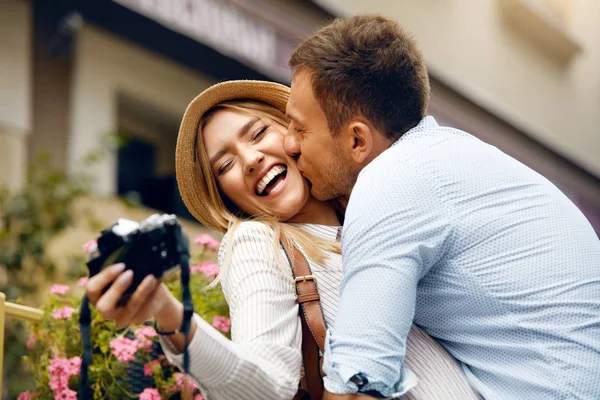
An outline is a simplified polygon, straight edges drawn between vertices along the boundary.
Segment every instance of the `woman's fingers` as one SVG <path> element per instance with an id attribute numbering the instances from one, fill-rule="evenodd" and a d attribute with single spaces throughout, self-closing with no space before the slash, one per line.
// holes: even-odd
<path id="1" fill-rule="evenodd" d="M 117 308 L 117 302 L 130 285 L 133 278 L 133 270 L 126 270 L 115 280 L 107 291 L 100 297 L 96 303 L 96 308 L 104 319 L 116 319 L 123 310 Z"/>
<path id="2" fill-rule="evenodd" d="M 86 290 L 88 298 L 91 304 L 95 305 L 102 295 L 104 288 L 109 284 L 114 281 L 125 268 L 125 266 L 122 262 L 111 266 L 104 269 L 99 273 L 90 279 L 86 284 Z"/>
<path id="3" fill-rule="evenodd" d="M 140 320 L 143 322 L 151 316 L 149 315 L 141 315 L 144 313 L 140 313 L 142 306 L 153 301 L 153 295 L 157 285 L 157 279 L 152 275 L 147 275 L 129 299 L 126 305 L 116 320 L 117 325 L 121 327 L 128 325 L 133 322 Z"/>
<path id="4" fill-rule="evenodd" d="M 94 305 L 103 318 L 113 320 L 120 326 L 124 326 L 134 323 L 140 324 L 162 309 L 168 299 L 160 289 L 158 280 L 152 275 L 146 276 L 128 300 L 127 304 L 123 307 L 116 306 L 119 300 L 132 283 L 134 274 L 132 270 L 125 270 L 125 265 L 121 263 L 106 268 L 88 281 L 86 285 L 86 290 L 90 303 Z M 104 291 L 109 284 L 108 290 Z"/>
<path id="5" fill-rule="evenodd" d="M 150 317 L 154 317 L 166 307 L 171 302 L 178 302 L 172 295 L 164 283 L 158 283 L 153 292 L 141 306 L 138 311 L 132 322 L 135 324 L 140 324 L 147 320 Z M 177 318 L 178 316 L 174 314 L 173 318 Z"/>

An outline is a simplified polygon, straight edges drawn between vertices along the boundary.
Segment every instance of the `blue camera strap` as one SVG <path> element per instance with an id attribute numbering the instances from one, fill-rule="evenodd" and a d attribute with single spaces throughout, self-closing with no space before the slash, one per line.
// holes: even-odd
<path id="1" fill-rule="evenodd" d="M 79 381 L 79 399 L 81 400 L 93 398 L 93 396 L 89 382 L 88 370 L 93 361 L 91 343 L 91 312 L 87 295 L 84 295 L 82 299 L 80 310 L 79 323 L 82 341 L 83 350 Z"/>
<path id="2" fill-rule="evenodd" d="M 182 290 L 182 301 L 184 308 L 182 325 L 180 330 L 184 334 L 185 342 L 183 350 L 183 365 L 184 373 L 187 375 L 189 371 L 189 366 L 190 360 L 188 348 L 189 342 L 189 333 L 191 325 L 191 320 L 193 316 L 194 310 L 189 284 L 190 279 L 189 254 L 189 248 L 184 245 L 188 242 L 182 237 L 183 233 L 181 229 L 176 229 L 175 231 L 177 247 L 177 251 L 180 255 L 181 284 Z"/>

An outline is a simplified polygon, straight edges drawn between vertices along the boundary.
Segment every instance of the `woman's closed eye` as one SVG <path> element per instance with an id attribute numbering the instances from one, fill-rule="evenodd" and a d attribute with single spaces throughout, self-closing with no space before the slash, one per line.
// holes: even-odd
<path id="1" fill-rule="evenodd" d="M 260 140 L 268 130 L 270 126 L 268 125 L 264 125 L 256 130 L 254 134 L 253 133 L 250 139 L 251 142 L 255 142 Z M 233 160 L 229 159 L 228 159 L 218 168 L 217 173 L 216 175 L 219 176 L 223 174 L 228 171 L 230 167 L 233 163 Z"/>
<path id="2" fill-rule="evenodd" d="M 251 139 L 252 141 L 256 141 L 260 139 L 262 137 L 269 127 L 268 125 L 265 125 L 260 128 L 252 135 Z"/>
<path id="3" fill-rule="evenodd" d="M 217 172 L 217 176 L 219 176 L 226 172 L 229 168 L 231 165 L 233 161 L 231 160 L 227 160 L 218 168 Z"/>

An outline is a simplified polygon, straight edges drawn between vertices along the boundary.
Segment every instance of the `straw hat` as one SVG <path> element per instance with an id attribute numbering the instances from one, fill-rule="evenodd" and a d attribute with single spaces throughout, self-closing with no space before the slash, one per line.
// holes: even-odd
<path id="1" fill-rule="evenodd" d="M 286 105 L 289 97 L 290 91 L 289 87 L 274 82 L 242 80 L 224 82 L 211 86 L 195 98 L 187 107 L 180 126 L 176 149 L 176 177 L 181 196 L 187 208 L 195 218 L 200 220 L 200 211 L 197 206 L 207 200 L 200 197 L 199 182 L 199 176 L 195 162 L 196 152 L 195 144 L 200 121 L 203 115 L 214 106 L 227 100 L 257 100 L 273 106 L 285 112 Z"/>

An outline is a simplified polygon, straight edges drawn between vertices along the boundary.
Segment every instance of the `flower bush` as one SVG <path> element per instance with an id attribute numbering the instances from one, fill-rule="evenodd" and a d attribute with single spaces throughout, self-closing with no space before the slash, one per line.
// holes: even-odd
<path id="1" fill-rule="evenodd" d="M 94 399 L 138 398 L 142 400 L 152 400 L 177 398 L 187 381 L 194 400 L 203 399 L 197 387 L 172 366 L 161 352 L 157 334 L 151 325 L 131 326 L 121 330 L 111 321 L 104 321 L 93 308 L 91 337 L 93 349 L 93 363 L 88 370 Z M 51 287 L 49 297 L 43 306 L 44 315 L 41 322 L 31 326 L 31 336 L 27 342 L 28 354 L 25 360 L 33 375 L 35 386 L 34 390 L 21 393 L 18 399 L 77 399 L 77 395 L 82 349 L 78 322 L 81 299 L 87 278 L 80 278 L 75 287 L 57 283 Z M 215 261 L 219 242 L 206 233 L 193 241 L 201 250 L 192 257 L 190 286 L 195 310 L 198 314 L 229 338 L 230 327 L 229 312 L 220 288 L 207 290 L 206 287 L 219 272 L 219 268 Z M 165 283 L 177 297 L 181 299 L 180 274 L 175 273 L 165 278 Z M 136 368 L 143 372 L 140 378 L 131 373 Z M 139 381 L 143 381 L 143 387 L 139 389 Z"/>
<path id="2" fill-rule="evenodd" d="M 67 172 L 54 166 L 49 153 L 42 153 L 36 155 L 28 166 L 26 178 L 23 186 L 17 190 L 11 190 L 0 183 L 0 272 L 0 292 L 4 293 L 9 301 L 19 303 L 33 300 L 37 295 L 39 286 L 54 279 L 57 268 L 56 259 L 49 254 L 48 249 L 52 240 L 74 224 L 75 216 L 72 204 L 87 194 L 92 180 L 84 172 Z M 4 326 L 5 351 L 3 361 L 3 369 L 1 378 L 4 382 L 3 391 L 4 398 L 17 398 L 18 393 L 30 387 L 29 377 L 22 369 L 22 355 L 26 349 L 27 331 L 23 321 L 14 320 Z M 71 254 L 64 254 L 62 260 L 70 262 Z M 94 163 L 84 163 L 84 166 L 90 166 Z"/>

